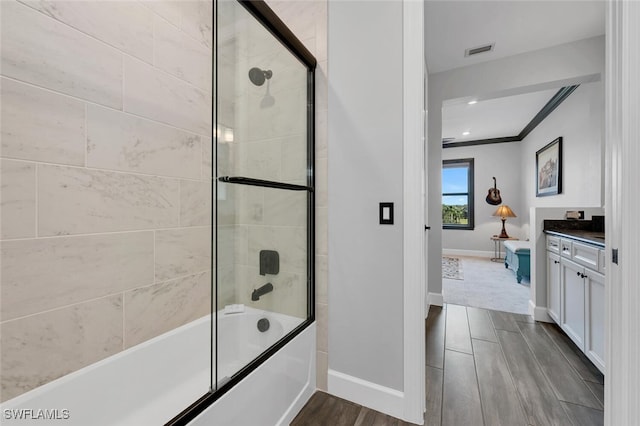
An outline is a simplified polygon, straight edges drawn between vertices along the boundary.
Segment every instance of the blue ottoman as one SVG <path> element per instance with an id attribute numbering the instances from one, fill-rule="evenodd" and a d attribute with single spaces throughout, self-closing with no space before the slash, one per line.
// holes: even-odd
<path id="1" fill-rule="evenodd" d="M 517 281 L 519 284 L 524 276 L 530 278 L 530 241 L 505 241 L 504 244 L 506 256 L 505 257 L 505 268 L 509 268 L 515 271 Z"/>

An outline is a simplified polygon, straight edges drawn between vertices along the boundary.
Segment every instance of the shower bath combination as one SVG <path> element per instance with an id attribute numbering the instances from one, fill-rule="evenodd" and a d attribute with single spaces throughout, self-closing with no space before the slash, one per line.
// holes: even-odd
<path id="1" fill-rule="evenodd" d="M 252 67 L 249 71 L 248 75 L 251 82 L 256 86 L 262 86 L 266 80 L 267 84 L 267 89 L 265 95 L 262 100 L 260 104 L 261 108 L 267 108 L 273 106 L 275 103 L 275 99 L 270 93 L 270 81 L 274 73 L 270 70 L 263 70 L 257 67 Z"/>
<path id="2" fill-rule="evenodd" d="M 215 0 L 213 5 L 211 67 L 206 78 L 193 81 L 174 68 L 145 62 L 165 32 L 152 32 L 148 50 L 103 45 L 112 42 L 109 34 L 87 35 L 71 12 L 49 17 L 25 3 L 0 1 L 3 43 L 19 48 L 3 49 L 2 86 L 2 108 L 12 112 L 7 124 L 24 130 L 3 138 L 3 144 L 17 152 L 28 142 L 35 148 L 22 158 L 2 157 L 3 183 L 20 190 L 21 202 L 13 208 L 11 235 L 2 243 L 3 285 L 1 425 L 23 424 L 25 420 L 56 420 L 68 413 L 65 425 L 133 425 L 288 424 L 315 390 L 316 352 L 315 293 L 314 74 L 316 59 L 262 0 Z M 151 20 L 165 18 L 150 7 L 141 14 L 137 2 L 121 2 L 125 32 L 136 35 Z M 79 53 L 99 60 L 104 73 L 96 73 L 82 61 L 68 61 Z M 92 8 L 81 10 L 97 22 L 111 24 L 114 17 Z M 190 49 L 194 41 L 188 32 L 176 39 L 178 49 Z M 191 29 L 203 18 L 184 13 L 179 19 Z M 35 213 L 48 224 L 39 237 L 32 224 Z M 119 156 L 131 154 L 142 160 L 123 168 Z M 56 206 L 40 210 L 31 202 L 33 194 L 43 194 L 38 206 Z M 168 54 L 162 58 L 181 65 L 185 57 Z M 278 106 L 269 91 L 273 75 Z M 255 389 L 286 389 L 282 392 L 255 393 Z M 230 312 L 229 305 L 243 305 L 242 311 Z M 108 203 L 109 214 L 94 215 Z M 122 109 L 123 99 L 136 99 Z M 131 194 L 145 194 L 144 203 Z M 200 66 L 200 56 L 188 65 Z"/>

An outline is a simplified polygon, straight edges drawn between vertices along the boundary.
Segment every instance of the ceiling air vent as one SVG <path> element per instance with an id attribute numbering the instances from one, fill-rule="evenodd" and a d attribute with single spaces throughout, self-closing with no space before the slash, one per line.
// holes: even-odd
<path id="1" fill-rule="evenodd" d="M 495 43 L 491 43 L 493 44 L 490 44 L 473 48 L 469 48 L 465 50 L 465 57 L 467 57 L 475 55 L 482 53 L 491 51 L 494 49 Z"/>

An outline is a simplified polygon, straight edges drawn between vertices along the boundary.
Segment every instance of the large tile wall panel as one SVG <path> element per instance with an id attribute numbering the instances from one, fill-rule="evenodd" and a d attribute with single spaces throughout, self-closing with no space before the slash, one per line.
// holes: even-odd
<path id="1" fill-rule="evenodd" d="M 274 190 L 265 190 L 264 195 L 264 211 L 263 224 L 270 226 L 284 226 L 306 228 L 307 222 L 307 193 L 302 191 Z M 306 182 L 296 182 L 294 183 L 306 185 Z"/>
<path id="2" fill-rule="evenodd" d="M 155 66 L 179 78 L 188 82 L 209 93 L 211 92 L 212 78 L 212 72 L 211 49 L 198 42 L 161 18 L 156 16 L 155 23 L 155 33 L 156 37 L 155 50 Z"/>
<path id="3" fill-rule="evenodd" d="M 170 230 L 156 231 L 155 242 L 156 252 L 155 269 L 156 281 L 163 281 L 194 274 L 211 269 L 211 227 L 195 227 Z"/>
<path id="4" fill-rule="evenodd" d="M 201 179 L 202 155 L 201 136 L 114 110 L 88 104 L 87 111 L 87 165 L 91 167 L 149 174 L 197 179 Z"/>
<path id="5" fill-rule="evenodd" d="M 1 321 L 24 316 L 139 287 L 152 284 L 154 280 L 153 271 L 154 263 L 153 232 L 139 232 L 71 237 L 64 237 L 3 241 L 0 246 L 2 287 L 1 288 Z"/>
<path id="6" fill-rule="evenodd" d="M 1 56 L 2 74 L 13 78 L 118 109 L 122 109 L 122 54 L 116 50 L 93 38 L 64 24 L 54 20 L 22 4 L 11 1 L 2 1 L 1 34 L 2 43 Z"/>
<path id="7" fill-rule="evenodd" d="M 36 164 L 10 160 L 0 160 L 0 181 L 1 185 L 0 198 L 1 238 L 5 239 L 35 237 L 36 208 Z"/>
<path id="8" fill-rule="evenodd" d="M 201 41 L 207 47 L 212 48 L 212 40 L 213 34 L 212 30 L 213 16 L 213 4 L 212 0 L 199 0 L 195 1 L 184 1 L 182 4 L 182 18 L 181 29 L 194 38 Z"/>
<path id="9" fill-rule="evenodd" d="M 1 354 L 0 372 L 3 401 L 9 399 L 22 393 L 121 351 L 123 346 L 122 295 L 118 295 L 99 299 L 57 310 L 42 313 L 17 320 L 0 324 Z"/>
<path id="10" fill-rule="evenodd" d="M 125 294 L 125 348 L 130 347 L 199 318 L 210 313 L 211 299 L 211 274 L 209 270 L 201 273 L 177 279 L 130 291 Z"/>
<path id="11" fill-rule="evenodd" d="M 85 161 L 85 108 L 84 103 L 75 99 L 2 77 L 0 81 L 1 117 L 2 126 L 1 135 L 1 153 L 3 157 L 83 166 Z"/>
<path id="12" fill-rule="evenodd" d="M 307 141 L 306 134 L 300 134 L 284 138 L 281 143 L 281 172 L 282 180 L 287 182 L 302 181 L 306 186 L 307 173 L 308 173 L 306 164 L 307 160 Z"/>
<path id="13" fill-rule="evenodd" d="M 140 61 L 129 57 L 124 57 L 124 111 L 165 123 L 206 136 L 211 134 L 211 122 L 212 96 L 181 80 Z"/>
<path id="14" fill-rule="evenodd" d="M 200 226 L 211 225 L 212 207 L 211 181 L 190 181 L 182 180 L 180 183 L 180 226 Z"/>
<path id="15" fill-rule="evenodd" d="M 0 0 L 0 120 L 1 225 L 0 230 L 0 325 L 2 333 L 2 399 L 10 398 L 124 349 L 125 297 L 130 302 L 128 344 L 139 343 L 209 312 L 212 249 L 211 236 L 212 130 L 211 126 L 212 2 L 180 0 L 120 1 Z M 243 228 L 243 242 L 233 249 L 242 258 L 247 258 L 247 228 Z M 234 287 L 221 292 L 229 302 L 236 296 Z M 228 208 L 236 210 L 235 199 L 231 199 Z M 117 335 L 113 342 L 105 337 Z"/>
<path id="16" fill-rule="evenodd" d="M 117 48 L 122 51 L 137 57 L 150 63 L 153 61 L 153 12 L 141 4 L 131 0 L 117 1 L 90 1 L 48 0 L 19 0 L 23 3 L 39 11 Z"/>
<path id="17" fill-rule="evenodd" d="M 76 168 L 42 165 L 38 168 L 38 208 L 39 236 L 45 236 L 135 230 L 178 226 L 179 217 L 179 182 L 173 179 Z"/>

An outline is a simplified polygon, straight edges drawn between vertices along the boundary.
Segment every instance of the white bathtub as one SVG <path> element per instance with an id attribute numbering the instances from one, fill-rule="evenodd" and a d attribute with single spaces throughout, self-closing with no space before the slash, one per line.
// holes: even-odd
<path id="1" fill-rule="evenodd" d="M 210 348 L 211 319 L 207 316 L 37 388 L 0 405 L 1 424 L 38 425 L 54 424 L 75 425 L 130 425 L 135 426 L 162 425 L 206 393 L 211 383 Z M 287 376 L 296 371 L 298 377 L 291 377 L 300 389 L 281 413 L 271 413 L 278 419 L 291 417 L 287 412 L 295 412 L 308 398 L 315 388 L 315 325 L 314 323 L 227 393 L 206 411 L 214 417 L 207 425 L 243 425 L 240 415 L 250 406 L 264 405 L 267 410 L 282 406 L 282 397 L 274 392 L 261 396 L 259 402 L 250 400 L 250 393 L 242 392 L 243 381 L 252 380 L 254 387 L 272 387 L 280 372 L 268 370 L 283 363 L 291 366 L 285 369 Z M 233 374 L 298 325 L 300 319 L 247 307 L 244 313 L 218 316 L 218 383 Z M 257 321 L 261 318 L 268 318 L 271 327 L 264 333 L 257 330 Z M 54 419 L 49 421 L 39 419 L 25 420 L 24 416 L 36 416 L 53 415 L 67 420 Z M 238 418 L 242 423 L 227 423 L 215 419 Z M 231 405 L 222 403 L 230 400 L 239 401 Z M 14 418 L 20 415 L 24 418 L 19 420 Z M 45 413 L 37 410 L 50 410 Z"/>

